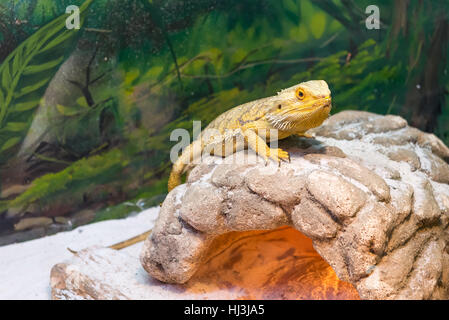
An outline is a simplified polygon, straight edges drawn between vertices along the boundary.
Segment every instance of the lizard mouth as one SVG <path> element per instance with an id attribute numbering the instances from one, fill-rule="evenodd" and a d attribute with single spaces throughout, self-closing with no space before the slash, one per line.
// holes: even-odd
<path id="1" fill-rule="evenodd" d="M 293 104 L 286 108 L 280 112 L 271 114 L 266 117 L 270 121 L 274 128 L 282 130 L 288 130 L 292 129 L 305 122 L 308 123 L 313 122 L 315 118 L 321 118 L 323 114 L 327 115 L 330 111 L 331 107 L 331 96 L 317 99 L 298 105 Z"/>
<path id="2" fill-rule="evenodd" d="M 322 107 L 326 108 L 331 106 L 331 102 L 332 100 L 330 96 L 328 97 L 317 99 L 301 105 L 298 109 L 297 111 L 302 112 L 308 112 L 313 111 Z"/>

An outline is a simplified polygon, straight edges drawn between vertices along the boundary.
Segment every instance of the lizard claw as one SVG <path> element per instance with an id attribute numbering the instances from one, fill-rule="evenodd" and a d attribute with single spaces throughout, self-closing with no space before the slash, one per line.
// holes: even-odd
<path id="1" fill-rule="evenodd" d="M 290 162 L 290 157 L 289 153 L 283 150 L 278 148 L 279 149 L 272 149 L 270 153 L 270 158 L 278 162 L 279 166 L 280 166 L 282 161 L 289 162 Z"/>
<path id="2" fill-rule="evenodd" d="M 261 158 L 263 158 L 263 162 L 265 166 L 268 166 L 269 162 L 269 158 L 264 156 Z M 256 161 L 259 162 L 259 160 Z"/>
<path id="3" fill-rule="evenodd" d="M 314 138 L 314 136 L 310 134 L 304 133 L 303 133 L 296 134 L 300 137 L 309 138 Z"/>

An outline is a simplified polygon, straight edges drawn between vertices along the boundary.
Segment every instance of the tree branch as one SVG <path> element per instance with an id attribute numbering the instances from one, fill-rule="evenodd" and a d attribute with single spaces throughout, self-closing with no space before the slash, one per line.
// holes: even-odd
<path id="1" fill-rule="evenodd" d="M 80 83 L 76 81 L 68 79 L 65 80 L 71 83 L 80 89 L 83 90 L 84 86 Z"/>
<path id="2" fill-rule="evenodd" d="M 217 79 L 229 77 L 239 71 L 265 64 L 292 64 L 306 62 L 310 62 L 321 61 L 323 58 L 315 57 L 310 57 L 312 58 L 294 59 L 285 60 L 279 59 L 274 59 L 259 61 L 255 61 L 251 63 L 246 64 L 237 66 L 236 68 L 222 75 L 191 75 L 183 73 L 181 75 L 184 77 L 196 79 L 204 79 L 208 78 Z"/>

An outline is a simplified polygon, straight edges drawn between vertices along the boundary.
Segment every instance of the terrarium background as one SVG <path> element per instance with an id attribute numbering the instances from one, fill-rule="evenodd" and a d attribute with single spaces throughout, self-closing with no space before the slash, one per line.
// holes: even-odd
<path id="1" fill-rule="evenodd" d="M 241 103 L 274 94 L 281 89 L 309 79 L 326 79 L 333 93 L 333 113 L 349 109 L 401 115 L 412 125 L 428 132 L 433 132 L 449 145 L 448 58 L 449 2 L 435 1 L 269 0 L 200 0 L 196 1 L 164 0 L 88 0 L 82 8 L 83 26 L 79 32 L 65 30 L 65 9 L 70 4 L 82 5 L 84 1 L 22 0 L 0 0 L 0 171 L 1 177 L 0 236 L 12 233 L 14 224 L 26 217 L 48 216 L 61 226 L 46 228 L 46 233 L 72 227 L 61 216 L 70 217 L 75 224 L 121 217 L 157 204 L 165 197 L 167 179 L 171 164 L 169 157 L 170 149 L 176 142 L 170 142 L 170 133 L 176 128 L 192 129 L 192 120 L 201 120 L 203 128 L 220 113 Z M 365 8 L 372 4 L 379 5 L 381 14 L 381 30 L 367 30 Z"/>

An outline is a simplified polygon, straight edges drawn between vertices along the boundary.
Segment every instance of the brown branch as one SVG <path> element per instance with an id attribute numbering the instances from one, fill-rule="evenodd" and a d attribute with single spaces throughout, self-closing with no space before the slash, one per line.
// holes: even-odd
<path id="1" fill-rule="evenodd" d="M 110 33 L 113 31 L 111 30 L 104 29 L 90 28 L 86 28 L 83 30 L 90 32 L 108 33 Z"/>
<path id="2" fill-rule="evenodd" d="M 84 86 L 80 83 L 76 81 L 68 79 L 65 81 L 67 81 L 78 87 L 79 89 L 83 90 Z"/>
<path id="3" fill-rule="evenodd" d="M 114 99 L 111 97 L 106 99 L 105 99 L 93 105 L 92 108 L 94 108 L 100 106 L 100 105 L 110 101 Z"/>
<path id="4" fill-rule="evenodd" d="M 91 58 L 88 63 L 86 70 L 86 87 L 89 86 L 90 82 L 91 66 L 93 62 L 94 61 L 98 51 L 98 47 L 96 44 L 95 49 L 95 50 Z"/>
<path id="5" fill-rule="evenodd" d="M 92 85 L 101 79 L 109 72 L 111 72 L 109 71 L 107 72 L 106 72 L 102 74 L 90 82 L 89 85 Z"/>
<path id="6" fill-rule="evenodd" d="M 254 62 L 243 65 L 241 65 L 234 69 L 222 75 L 191 75 L 183 73 L 182 72 L 182 76 L 189 78 L 196 79 L 203 79 L 207 78 L 218 79 L 229 77 L 239 71 L 265 64 L 294 64 L 304 62 L 311 62 L 320 61 L 323 59 L 315 56 L 310 58 L 296 59 L 284 60 L 280 59 L 276 59 Z"/>
<path id="7" fill-rule="evenodd" d="M 93 107 L 97 106 L 89 89 L 89 86 L 93 84 L 103 78 L 107 73 L 107 72 L 104 73 L 97 77 L 93 80 L 92 81 L 90 80 L 91 76 L 91 68 L 97 54 L 98 50 L 98 46 L 96 46 L 94 52 L 87 65 L 86 70 L 86 81 L 84 86 L 80 83 L 76 81 L 68 79 L 67 81 L 78 87 L 81 91 L 89 107 L 93 108 Z"/>

